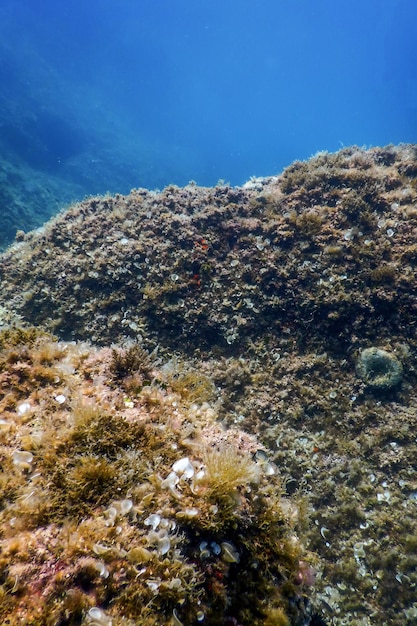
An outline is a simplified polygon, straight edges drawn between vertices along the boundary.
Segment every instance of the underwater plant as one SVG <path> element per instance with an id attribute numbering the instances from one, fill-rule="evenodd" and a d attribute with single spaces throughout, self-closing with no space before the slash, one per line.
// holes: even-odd
<path id="1" fill-rule="evenodd" d="M 106 348 L 98 351 L 67 344 L 50 345 L 51 337 L 44 337 L 44 347 L 37 340 L 15 346 L 15 358 L 6 360 L 7 347 L 0 352 L 4 376 L 25 358 L 26 375 L 19 388 L 25 400 L 12 406 L 1 428 L 3 463 L 0 475 L 1 522 L 0 553 L 0 621 L 11 626 L 80 625 L 122 626 L 167 624 L 187 626 L 202 622 L 210 626 L 225 624 L 287 626 L 308 621 L 309 606 L 304 600 L 309 593 L 313 558 L 297 536 L 301 514 L 296 504 L 285 498 L 278 474 L 255 438 L 237 430 L 227 433 L 217 421 L 215 411 L 205 400 L 193 405 L 181 387 L 176 393 L 166 388 L 165 374 L 155 369 L 155 379 L 126 403 L 122 377 L 108 378 L 109 362 L 114 364 L 114 374 L 129 373 L 137 364 L 135 350 L 126 361 Z M 55 372 L 55 377 L 44 375 L 33 388 L 32 375 L 41 360 L 46 371 Z M 179 363 L 179 378 L 185 370 Z"/>

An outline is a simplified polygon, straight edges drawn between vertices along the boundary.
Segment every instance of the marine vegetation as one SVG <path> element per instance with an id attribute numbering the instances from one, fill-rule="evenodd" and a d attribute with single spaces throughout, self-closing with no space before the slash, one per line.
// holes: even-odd
<path id="1" fill-rule="evenodd" d="M 354 146 L 294 163 L 277 175 L 252 178 L 240 188 L 221 183 L 211 188 L 172 185 L 160 191 L 137 189 L 125 196 L 87 198 L 64 211 L 35 232 L 21 233 L 0 258 L 0 423 L 1 449 L 0 622 L 39 624 L 195 624 L 295 626 L 403 626 L 417 621 L 417 484 L 414 465 L 417 454 L 417 353 L 415 280 L 417 263 L 417 145 L 408 144 L 364 149 Z"/>
<path id="2" fill-rule="evenodd" d="M 107 348 L 96 350 L 84 344 L 64 343 L 31 328 L 8 331 L 9 348 L 2 344 L 0 382 L 10 381 L 7 389 L 2 385 L 3 410 L 0 425 L 2 469 L 0 475 L 0 622 L 13 626 L 24 623 L 32 626 L 89 624 L 114 625 L 266 624 L 302 626 L 310 620 L 311 607 L 308 600 L 314 576 L 315 559 L 298 538 L 300 511 L 296 499 L 286 497 L 279 469 L 267 464 L 255 438 L 236 429 L 225 431 L 217 421 L 215 410 L 206 401 L 191 405 L 178 393 L 155 381 L 165 376 L 155 368 L 155 380 L 128 399 L 114 372 L 131 373 L 118 362 L 135 361 Z"/>

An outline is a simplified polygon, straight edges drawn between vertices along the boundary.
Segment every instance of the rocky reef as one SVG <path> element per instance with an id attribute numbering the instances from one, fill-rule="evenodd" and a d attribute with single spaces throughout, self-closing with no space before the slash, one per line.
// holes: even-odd
<path id="1" fill-rule="evenodd" d="M 218 423 L 213 391 L 211 401 L 194 402 L 188 390 L 187 374 L 181 387 L 175 368 L 157 368 L 139 348 L 94 350 L 88 345 L 63 343 L 33 328 L 5 330 L 0 334 L 0 377 L 2 392 L 0 428 L 2 468 L 0 476 L 1 520 L 0 555 L 0 619 L 3 624 L 59 625 L 80 624 L 100 625 L 263 624 L 304 626 L 311 623 L 312 609 L 307 597 L 314 579 L 314 558 L 297 538 L 297 529 L 303 527 L 305 514 L 302 501 L 287 498 L 280 473 L 253 437 L 236 428 L 226 430 Z"/>
<path id="2" fill-rule="evenodd" d="M 129 196 L 97 197 L 78 203 L 36 231 L 24 235 L 0 257 L 0 321 L 3 325 L 2 388 L 3 521 L 1 575 L 3 594 L 22 623 L 131 623 L 216 624 L 319 624 L 323 621 L 360 626 L 413 624 L 416 618 L 417 479 L 415 470 L 417 414 L 416 378 L 417 146 L 405 145 L 364 150 L 354 147 L 291 164 L 280 176 L 252 179 L 242 187 L 169 187 L 160 192 L 133 190 Z M 46 612 L 37 614 L 34 581 Z M 79 598 L 78 609 L 66 608 L 72 598 Z M 24 622 L 31 610 L 35 621 Z"/>
<path id="3" fill-rule="evenodd" d="M 139 189 L 126 196 L 92 198 L 74 206 L 6 252 L 0 262 L 1 289 L 0 301 L 33 323 L 43 324 L 66 339 L 91 339 L 95 344 L 141 337 L 147 346 L 163 345 L 192 355 L 195 351 L 227 354 L 244 350 L 249 342 L 271 340 L 277 345 L 285 335 L 299 350 L 316 348 L 338 354 L 360 347 L 366 342 L 384 342 L 412 325 L 417 314 L 413 292 L 416 251 L 414 232 L 416 221 L 416 155 L 413 146 L 367 150 L 347 149 L 335 154 L 322 154 L 305 163 L 294 163 L 280 176 L 249 181 L 243 188 L 218 187 L 205 189 L 193 185 L 183 188 L 169 187 L 158 193 Z"/>

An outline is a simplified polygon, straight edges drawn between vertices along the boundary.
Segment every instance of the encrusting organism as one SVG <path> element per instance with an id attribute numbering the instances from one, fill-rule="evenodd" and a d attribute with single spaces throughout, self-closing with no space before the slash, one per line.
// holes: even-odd
<path id="1" fill-rule="evenodd" d="M 371 347 L 362 350 L 356 364 L 356 371 L 359 377 L 371 388 L 383 391 L 389 390 L 397 386 L 401 382 L 403 371 L 403 367 L 401 363 L 394 354 L 382 349 L 375 347 Z"/>

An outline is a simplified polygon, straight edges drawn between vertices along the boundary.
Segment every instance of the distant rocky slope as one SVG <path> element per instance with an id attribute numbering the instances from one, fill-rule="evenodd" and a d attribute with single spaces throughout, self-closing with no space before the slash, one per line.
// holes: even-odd
<path id="1" fill-rule="evenodd" d="M 145 141 L 136 134 L 130 141 L 131 132 L 126 129 L 125 122 L 109 110 L 103 101 L 99 111 L 97 96 L 93 90 L 83 89 L 82 106 L 78 100 L 79 82 L 74 85 L 69 77 L 55 71 L 37 52 L 29 40 L 18 46 L 7 44 L 8 37 L 0 37 L 0 82 L 4 87 L 0 93 L 0 214 L 2 218 L 0 233 L 0 251 L 12 243 L 17 231 L 28 231 L 39 226 L 73 201 L 91 194 L 113 190 L 128 191 L 137 180 L 147 180 L 147 184 L 158 185 L 169 176 L 179 178 L 175 167 L 160 167 L 159 149 Z M 4 29 L 9 16 L 4 15 L 1 5 L 0 27 Z"/>
<path id="2" fill-rule="evenodd" d="M 18 231 L 28 231 L 37 227 L 57 213 L 65 204 L 69 205 L 75 198 L 83 197 L 85 193 L 82 188 L 73 184 L 67 183 L 58 177 L 38 171 L 26 165 L 17 162 L 3 151 L 0 145 L 2 156 L 0 160 L 0 212 L 2 216 L 0 235 L 0 251 L 4 249 L 13 242 Z"/>

